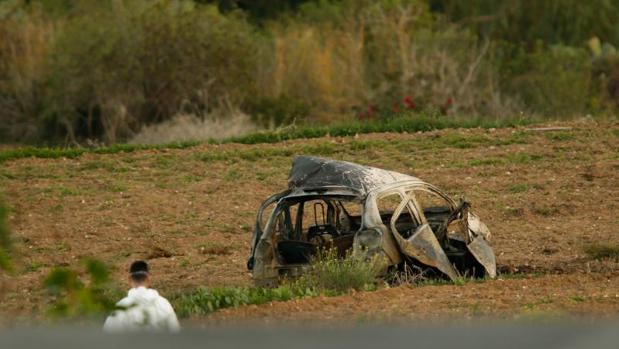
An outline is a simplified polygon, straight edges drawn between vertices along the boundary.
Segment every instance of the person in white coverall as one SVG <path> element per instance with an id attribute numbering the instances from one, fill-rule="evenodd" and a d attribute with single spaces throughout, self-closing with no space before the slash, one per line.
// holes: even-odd
<path id="1" fill-rule="evenodd" d="M 121 332 L 146 331 L 179 332 L 180 326 L 173 308 L 167 299 L 159 295 L 156 290 L 148 288 L 149 282 L 149 271 L 148 264 L 143 261 L 137 261 L 131 264 L 129 272 L 129 280 L 132 287 L 128 292 L 128 295 L 116 304 L 119 309 L 106 318 L 103 328 L 104 332 L 116 333 Z"/>

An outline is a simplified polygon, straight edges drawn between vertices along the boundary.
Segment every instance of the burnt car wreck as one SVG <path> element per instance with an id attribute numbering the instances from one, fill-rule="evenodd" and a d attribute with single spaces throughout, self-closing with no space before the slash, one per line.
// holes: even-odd
<path id="1" fill-rule="evenodd" d="M 288 182 L 288 189 L 269 197 L 258 210 L 248 264 L 257 285 L 275 285 L 280 276 L 299 276 L 307 267 L 313 254 L 320 248 L 335 248 L 341 255 L 352 249 L 354 255 L 364 258 L 383 258 L 389 267 L 397 267 L 407 263 L 455 280 L 459 275 L 480 277 L 487 276 L 494 278 L 496 274 L 495 256 L 488 242 L 490 232 L 484 223 L 469 210 L 470 205 L 462 199 L 456 202 L 439 189 L 413 176 L 352 163 L 315 157 L 299 156 L 294 159 Z"/>

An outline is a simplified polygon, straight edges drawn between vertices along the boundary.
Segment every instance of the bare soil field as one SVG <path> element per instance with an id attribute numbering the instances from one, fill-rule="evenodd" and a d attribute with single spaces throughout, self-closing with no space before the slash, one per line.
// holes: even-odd
<path id="1" fill-rule="evenodd" d="M 325 156 L 413 174 L 457 196 L 464 195 L 473 205 L 473 210 L 486 222 L 493 234 L 491 241 L 501 274 L 497 280 L 451 285 L 384 287 L 374 292 L 360 292 L 337 297 L 320 297 L 221 310 L 207 317 L 185 320 L 193 324 L 326 320 L 354 322 L 424 318 L 520 317 L 529 315 L 590 316 L 616 316 L 619 312 L 619 263 L 611 259 L 595 259 L 585 253 L 586 246 L 596 243 L 619 247 L 619 123 L 584 121 L 559 124 L 572 130 L 549 132 L 528 131 L 524 128 L 448 130 L 409 134 L 372 134 L 338 138 L 331 137 L 260 145 L 203 145 L 181 150 L 155 150 L 109 155 L 87 154 L 75 159 L 22 159 L 0 163 L 0 187 L 13 211 L 9 220 L 14 232 L 16 255 L 16 274 L 1 276 L 0 316 L 5 322 L 42 317 L 49 302 L 41 282 L 53 267 L 76 266 L 83 257 L 95 257 L 110 265 L 119 288 L 125 288 L 125 269 L 132 260 L 144 258 L 151 262 L 155 287 L 168 298 L 201 286 L 252 284 L 245 266 L 256 207 L 270 194 L 283 189 L 294 154 Z"/>

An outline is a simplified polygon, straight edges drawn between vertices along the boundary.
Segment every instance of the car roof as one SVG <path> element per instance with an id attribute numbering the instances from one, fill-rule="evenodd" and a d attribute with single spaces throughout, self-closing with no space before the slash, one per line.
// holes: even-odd
<path id="1" fill-rule="evenodd" d="M 423 182 L 416 177 L 400 173 L 362 165 L 349 162 L 309 156 L 297 156 L 293 161 L 288 180 L 289 189 L 293 192 L 322 192 L 327 193 L 336 189 L 341 191 L 346 190 L 360 197 L 364 197 L 370 192 L 385 186 L 392 186 L 398 183 Z"/>

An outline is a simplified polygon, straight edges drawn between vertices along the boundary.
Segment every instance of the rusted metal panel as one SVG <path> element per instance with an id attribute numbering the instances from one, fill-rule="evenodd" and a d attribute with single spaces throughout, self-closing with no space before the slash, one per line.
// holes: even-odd
<path id="1" fill-rule="evenodd" d="M 427 223 L 420 226 L 409 238 L 404 238 L 397 231 L 394 235 L 403 253 L 429 266 L 435 267 L 448 276 L 453 280 L 457 279 L 458 275 L 441 246 L 435 235 Z"/>

